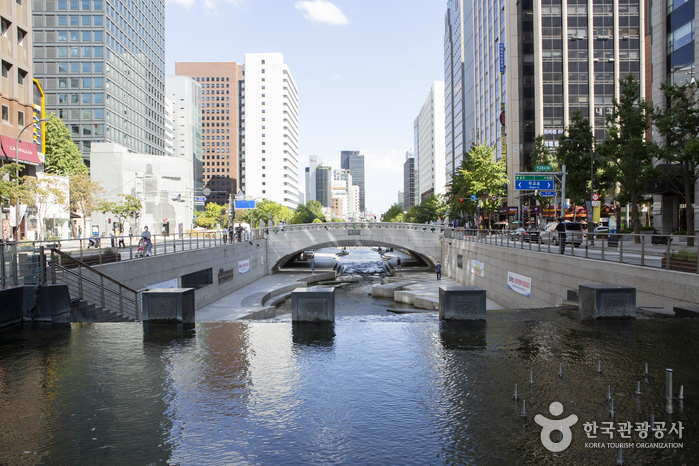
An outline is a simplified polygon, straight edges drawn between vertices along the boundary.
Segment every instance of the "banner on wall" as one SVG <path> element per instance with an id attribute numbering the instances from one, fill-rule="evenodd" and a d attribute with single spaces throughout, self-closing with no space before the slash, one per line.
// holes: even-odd
<path id="1" fill-rule="evenodd" d="M 484 277 L 484 263 L 476 260 L 471 260 L 471 271 L 472 273 L 481 277 Z"/>
<path id="2" fill-rule="evenodd" d="M 514 273 L 508 271 L 508 282 L 507 284 L 508 288 L 518 293 L 527 297 L 531 297 L 531 278 Z"/>
<path id="3" fill-rule="evenodd" d="M 249 259 L 244 261 L 239 261 L 238 264 L 238 270 L 239 274 L 247 273 L 250 269 L 250 263 Z"/>

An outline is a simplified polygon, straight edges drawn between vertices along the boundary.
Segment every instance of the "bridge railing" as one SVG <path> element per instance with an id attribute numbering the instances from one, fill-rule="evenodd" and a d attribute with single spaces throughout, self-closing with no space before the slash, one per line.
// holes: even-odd
<path id="1" fill-rule="evenodd" d="M 645 267 L 654 267 L 690 273 L 699 273 L 699 236 L 643 234 L 610 234 L 606 232 L 589 235 L 585 232 L 566 233 L 565 247 L 561 249 L 561 242 L 556 231 L 524 231 L 447 228 L 444 232 L 444 237 L 451 240 L 475 242 L 501 247 L 524 249 L 539 253 L 562 254 L 604 261 L 610 261 Z"/>
<path id="2" fill-rule="evenodd" d="M 263 229 L 269 234 L 283 234 L 288 232 L 301 231 L 325 231 L 373 229 L 407 230 L 422 231 L 428 233 L 441 233 L 446 229 L 444 225 L 419 224 L 407 223 L 395 223 L 389 222 L 385 223 L 377 222 L 327 222 L 323 223 L 297 224 L 266 227 Z"/>

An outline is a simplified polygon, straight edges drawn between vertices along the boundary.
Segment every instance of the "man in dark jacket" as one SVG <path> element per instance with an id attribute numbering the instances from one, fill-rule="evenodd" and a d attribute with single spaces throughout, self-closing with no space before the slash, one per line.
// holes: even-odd
<path id="1" fill-rule="evenodd" d="M 441 266 L 440 262 L 437 262 L 436 266 L 436 270 L 437 280 L 441 280 Z"/>
<path id="2" fill-rule="evenodd" d="M 559 222 L 557 226 L 556 225 L 556 230 L 558 233 L 558 239 L 560 247 L 560 254 L 565 254 L 566 231 L 564 223 L 562 218 L 558 218 Z"/>

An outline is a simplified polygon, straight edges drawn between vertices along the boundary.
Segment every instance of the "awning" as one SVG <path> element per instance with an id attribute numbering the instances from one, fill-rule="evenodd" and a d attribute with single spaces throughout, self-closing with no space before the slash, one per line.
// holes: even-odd
<path id="1" fill-rule="evenodd" d="M 9 162 L 14 162 L 18 154 L 20 163 L 32 165 L 43 165 L 37 151 L 36 146 L 32 143 L 20 141 L 17 154 L 15 150 L 15 145 L 16 139 L 4 136 L 0 136 L 1 146 L 3 151 Z"/>

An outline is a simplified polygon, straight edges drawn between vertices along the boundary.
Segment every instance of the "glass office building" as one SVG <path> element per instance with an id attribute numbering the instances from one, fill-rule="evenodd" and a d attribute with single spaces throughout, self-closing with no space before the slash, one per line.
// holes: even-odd
<path id="1" fill-rule="evenodd" d="M 47 113 L 55 113 L 65 122 L 88 165 L 92 142 L 117 142 L 134 152 L 165 155 L 164 58 L 164 0 L 33 0 L 34 61 L 34 75 L 45 91 Z"/>

